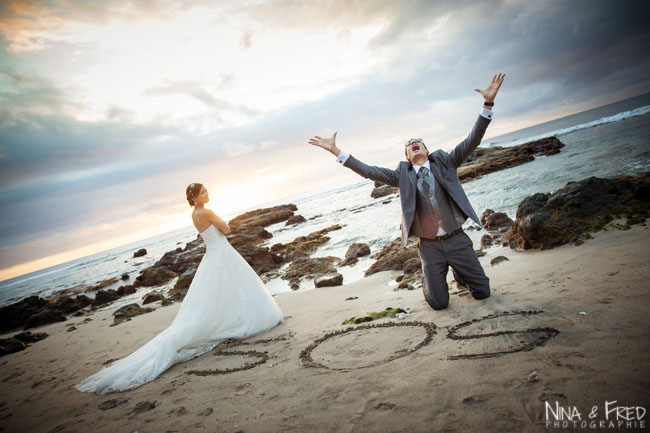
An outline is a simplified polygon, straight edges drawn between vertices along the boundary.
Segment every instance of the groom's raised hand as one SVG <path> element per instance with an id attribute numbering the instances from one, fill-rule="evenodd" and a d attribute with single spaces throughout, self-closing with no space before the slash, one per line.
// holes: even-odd
<path id="1" fill-rule="evenodd" d="M 320 147 L 330 152 L 338 157 L 340 150 L 336 145 L 336 138 L 337 132 L 335 132 L 331 138 L 323 138 L 319 136 L 315 136 L 309 139 L 309 144 Z"/>
<path id="2" fill-rule="evenodd" d="M 493 102 L 499 89 L 505 78 L 505 74 L 500 73 L 495 75 L 490 83 L 486 89 L 482 90 L 477 88 L 478 89 L 473 89 L 484 97 L 485 102 Z"/>

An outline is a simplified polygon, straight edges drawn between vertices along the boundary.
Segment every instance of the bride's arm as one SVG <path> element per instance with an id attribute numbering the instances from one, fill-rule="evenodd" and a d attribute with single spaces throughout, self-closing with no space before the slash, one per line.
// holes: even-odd
<path id="1" fill-rule="evenodd" d="M 211 210 L 208 210 L 207 214 L 209 222 L 211 223 L 215 226 L 224 234 L 226 234 L 230 233 L 230 229 L 229 225 L 218 216 Z"/>

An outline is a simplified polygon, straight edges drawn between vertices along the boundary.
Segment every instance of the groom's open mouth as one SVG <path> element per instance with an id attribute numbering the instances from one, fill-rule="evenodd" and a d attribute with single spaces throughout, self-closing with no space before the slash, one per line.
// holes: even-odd
<path id="1" fill-rule="evenodd" d="M 413 152 L 415 153 L 419 151 L 420 149 L 419 145 L 415 144 L 414 143 L 411 147 Z"/>

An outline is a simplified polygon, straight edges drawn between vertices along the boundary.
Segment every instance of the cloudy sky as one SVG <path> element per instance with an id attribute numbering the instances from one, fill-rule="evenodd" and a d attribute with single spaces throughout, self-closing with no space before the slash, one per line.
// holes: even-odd
<path id="1" fill-rule="evenodd" d="M 339 146 L 369 163 L 393 166 L 403 155 L 402 141 L 411 136 L 423 137 L 430 147 L 450 148 L 468 132 L 482 103 L 474 88 L 486 86 L 493 73 L 504 72 L 508 75 L 497 99 L 489 137 L 650 91 L 650 27 L 646 25 L 650 10 L 646 2 L 582 1 L 381 1 L 377 0 L 145 1 L 98 0 L 18 1 L 1 0 L 0 5 L 0 280 L 188 225 L 190 209 L 183 195 L 189 182 L 203 182 L 211 192 L 213 210 L 222 215 L 311 190 L 358 181 L 355 175 L 336 165 L 330 154 L 307 145 L 308 137 L 338 132 Z"/>

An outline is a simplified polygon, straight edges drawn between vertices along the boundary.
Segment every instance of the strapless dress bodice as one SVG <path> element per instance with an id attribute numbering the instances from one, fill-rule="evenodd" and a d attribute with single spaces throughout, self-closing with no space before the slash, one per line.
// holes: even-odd
<path id="1" fill-rule="evenodd" d="M 205 243 L 207 247 L 215 246 L 221 243 L 225 240 L 225 235 L 218 229 L 214 225 L 210 225 L 209 227 L 202 232 L 200 234 Z"/>

